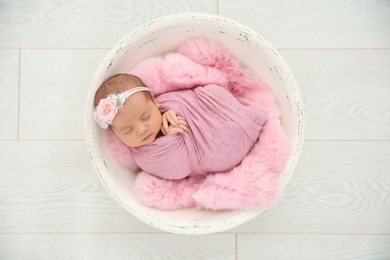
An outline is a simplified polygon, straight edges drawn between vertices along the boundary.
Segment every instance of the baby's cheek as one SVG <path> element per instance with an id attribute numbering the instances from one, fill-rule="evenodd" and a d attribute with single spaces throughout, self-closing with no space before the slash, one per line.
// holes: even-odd
<path id="1" fill-rule="evenodd" d="M 129 136 L 123 135 L 118 138 L 125 144 L 129 146 L 132 146 L 133 145 L 132 138 L 129 138 Z"/>

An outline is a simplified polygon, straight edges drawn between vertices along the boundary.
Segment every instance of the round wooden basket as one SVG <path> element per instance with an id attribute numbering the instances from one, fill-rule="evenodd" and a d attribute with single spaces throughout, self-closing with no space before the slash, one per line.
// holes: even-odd
<path id="1" fill-rule="evenodd" d="M 296 167 L 303 143 L 304 121 L 302 104 L 298 87 L 288 66 L 282 57 L 270 44 L 254 31 L 230 19 L 215 15 L 196 13 L 185 13 L 167 16 L 149 23 L 131 32 L 112 49 L 101 63 L 92 81 L 88 95 L 85 118 L 85 131 L 88 148 L 92 162 L 103 184 L 111 195 L 129 212 L 144 222 L 159 229 L 172 233 L 201 234 L 220 232 L 233 228 L 253 218 L 262 212 L 262 209 L 247 211 L 214 211 L 191 209 L 164 211 L 146 207 L 137 202 L 132 193 L 132 189 L 136 174 L 119 166 L 107 148 L 106 132 L 98 127 L 92 118 L 94 94 L 103 81 L 112 75 L 128 71 L 144 59 L 173 51 L 178 44 L 184 40 L 192 37 L 201 36 L 217 41 L 238 59 L 242 65 L 257 75 L 273 89 L 281 114 L 281 123 L 292 145 L 292 151 L 285 170 L 281 174 L 281 180 L 283 189 L 287 185 Z"/>

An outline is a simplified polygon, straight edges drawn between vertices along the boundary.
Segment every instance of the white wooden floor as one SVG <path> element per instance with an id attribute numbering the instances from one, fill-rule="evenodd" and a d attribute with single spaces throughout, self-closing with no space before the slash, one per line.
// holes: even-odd
<path id="1" fill-rule="evenodd" d="M 293 0 L 289 1 L 211 0 L 190 1 L 184 0 L 117 0 L 113 1 L 93 0 L 42 1 L 38 0 L 0 0 L 0 259 L 272 259 L 390 259 L 390 0 L 311 1 Z M 278 49 L 290 65 L 300 86 L 306 113 L 306 132 L 304 149 L 297 170 L 279 202 L 256 219 L 225 233 L 203 236 L 191 236 L 168 234 L 148 226 L 136 219 L 119 206 L 103 188 L 91 164 L 86 148 L 83 129 L 84 106 L 88 87 L 97 67 L 109 49 L 133 29 L 150 20 L 166 15 L 181 12 L 201 12 L 224 15 L 254 29 Z"/>

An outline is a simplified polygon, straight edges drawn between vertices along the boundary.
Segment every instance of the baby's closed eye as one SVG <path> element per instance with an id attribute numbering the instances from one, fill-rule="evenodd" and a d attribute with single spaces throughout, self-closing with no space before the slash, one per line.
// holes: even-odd
<path id="1" fill-rule="evenodd" d="M 130 134 L 133 130 L 133 128 L 128 128 L 127 130 L 126 128 L 125 134 Z"/>
<path id="2" fill-rule="evenodd" d="M 141 119 L 144 120 L 148 120 L 150 118 L 151 114 L 146 114 L 144 115 L 143 115 Z"/>

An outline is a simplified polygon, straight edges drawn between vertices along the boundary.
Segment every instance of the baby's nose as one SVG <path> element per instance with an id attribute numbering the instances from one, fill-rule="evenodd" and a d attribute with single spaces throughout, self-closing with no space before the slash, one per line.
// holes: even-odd
<path id="1" fill-rule="evenodd" d="M 144 134 L 148 129 L 147 125 L 141 125 L 139 128 L 139 134 Z"/>

